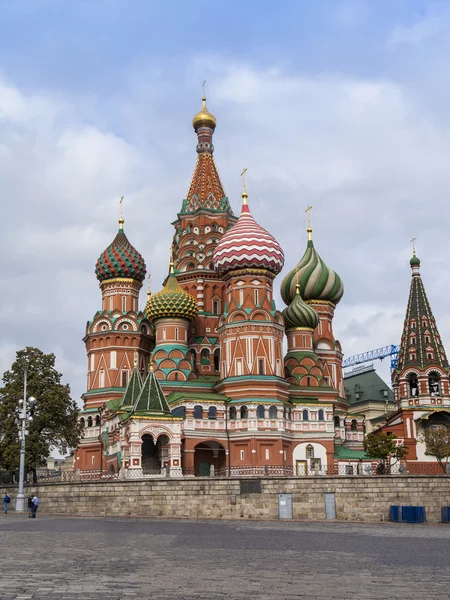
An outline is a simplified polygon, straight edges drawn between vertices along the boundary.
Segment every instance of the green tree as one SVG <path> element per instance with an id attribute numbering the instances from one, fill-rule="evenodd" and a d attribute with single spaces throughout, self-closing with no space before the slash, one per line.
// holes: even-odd
<path id="1" fill-rule="evenodd" d="M 448 428 L 444 425 L 435 425 L 426 428 L 421 439 L 426 445 L 426 454 L 429 455 L 434 456 L 445 474 L 447 471 L 447 463 L 449 462 L 450 454 L 450 433 Z"/>
<path id="2" fill-rule="evenodd" d="M 381 469 L 380 470 L 381 473 L 390 473 L 391 460 L 400 461 L 407 455 L 408 450 L 406 446 L 397 444 L 397 439 L 395 435 L 391 433 L 373 432 L 368 434 L 364 441 L 364 448 L 368 456 L 379 460 Z"/>
<path id="3" fill-rule="evenodd" d="M 20 444 L 17 424 L 19 408 L 19 402 L 23 397 L 24 375 L 24 360 L 28 362 L 27 377 L 27 397 L 36 397 L 36 403 L 31 408 L 33 420 L 28 425 L 29 434 L 26 439 L 25 469 L 33 472 L 33 480 L 36 481 L 36 468 L 42 465 L 53 448 L 63 454 L 78 445 L 83 427 L 78 420 L 79 410 L 74 400 L 70 399 L 70 387 L 61 383 L 62 375 L 55 370 L 55 354 L 46 354 L 37 348 L 29 347 L 16 353 L 16 358 L 9 371 L 5 372 L 3 378 L 3 386 L 0 390 L 0 468 L 11 470 L 18 470 L 20 457 Z"/>

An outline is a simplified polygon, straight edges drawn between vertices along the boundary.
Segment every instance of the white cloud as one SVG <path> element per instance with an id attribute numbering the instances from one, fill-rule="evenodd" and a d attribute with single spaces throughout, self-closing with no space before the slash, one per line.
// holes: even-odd
<path id="1" fill-rule="evenodd" d="M 438 10 L 430 10 L 426 15 L 416 15 L 415 22 L 410 25 L 396 25 L 389 38 L 389 46 L 394 47 L 404 45 L 413 45 L 420 44 L 439 35 L 446 29 L 448 29 L 448 19 L 449 13 L 447 9 Z"/>

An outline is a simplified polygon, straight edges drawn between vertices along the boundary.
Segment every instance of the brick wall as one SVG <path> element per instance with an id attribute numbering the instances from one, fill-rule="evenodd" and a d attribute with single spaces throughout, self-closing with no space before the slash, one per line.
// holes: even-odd
<path id="1" fill-rule="evenodd" d="M 440 507 L 450 505 L 450 477 L 440 476 L 383 476 L 378 477 L 341 477 L 271 478 L 261 479 L 261 493 L 240 494 L 240 481 L 254 481 L 254 478 L 242 479 L 235 478 L 227 479 L 200 478 L 179 480 L 155 480 L 40 484 L 26 488 L 25 493 L 37 492 L 40 499 L 40 512 L 92 515 L 235 519 L 278 519 L 278 493 L 292 493 L 293 519 L 325 519 L 324 492 L 334 492 L 336 501 L 336 515 L 338 519 L 371 522 L 388 521 L 389 505 L 425 505 L 428 522 L 440 522 Z M 13 508 L 15 499 L 16 489 L 10 487 Z"/>

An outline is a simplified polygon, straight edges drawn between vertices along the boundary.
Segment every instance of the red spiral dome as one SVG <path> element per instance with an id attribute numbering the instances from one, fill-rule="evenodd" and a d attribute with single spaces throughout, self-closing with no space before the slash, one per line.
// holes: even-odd
<path id="1" fill-rule="evenodd" d="M 220 276 L 232 271 L 247 268 L 264 269 L 277 275 L 282 269 L 284 264 L 284 254 L 281 247 L 272 235 L 257 223 L 251 214 L 247 201 L 247 193 L 242 194 L 243 201 L 241 213 L 236 223 L 223 235 L 215 249 L 213 259 L 215 269 Z"/>

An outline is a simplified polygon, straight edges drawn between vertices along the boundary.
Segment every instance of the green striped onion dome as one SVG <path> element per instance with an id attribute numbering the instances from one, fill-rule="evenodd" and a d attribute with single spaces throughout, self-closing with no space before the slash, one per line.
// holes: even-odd
<path id="1" fill-rule="evenodd" d="M 173 270 L 173 264 L 171 268 L 166 284 L 162 290 L 149 297 L 145 309 L 145 313 L 148 319 L 152 321 L 161 318 L 176 317 L 191 320 L 197 316 L 198 312 L 198 306 L 194 297 L 190 294 L 182 289 L 177 280 Z"/>
<path id="2" fill-rule="evenodd" d="M 312 239 L 309 238 L 307 248 L 302 258 L 295 268 L 290 271 L 284 278 L 281 285 L 281 295 L 285 304 L 289 306 L 296 294 L 296 283 L 298 282 L 302 291 L 302 296 L 305 301 L 328 301 L 335 305 L 340 301 L 344 293 L 344 289 L 342 281 L 338 274 L 329 268 L 323 261 L 315 250 Z"/>
<path id="3" fill-rule="evenodd" d="M 142 256 L 130 243 L 123 230 L 123 222 L 122 218 L 119 222 L 120 228 L 112 243 L 106 248 L 97 260 L 95 271 L 98 280 L 102 282 L 109 279 L 120 278 L 127 278 L 134 279 L 141 282 L 145 279 L 146 271 L 146 267 L 145 262 Z"/>
<path id="4" fill-rule="evenodd" d="M 300 294 L 300 285 L 296 283 L 296 290 L 295 297 L 287 308 L 283 312 L 286 328 L 297 327 L 306 327 L 314 330 L 317 326 L 319 321 L 319 316 L 312 306 L 305 303 Z"/>

